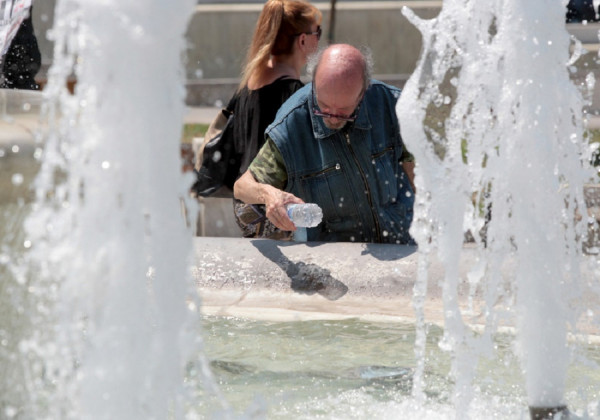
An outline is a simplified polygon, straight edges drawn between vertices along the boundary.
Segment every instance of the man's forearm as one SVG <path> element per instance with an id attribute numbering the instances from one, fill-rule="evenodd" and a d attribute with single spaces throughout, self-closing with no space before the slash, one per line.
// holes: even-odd
<path id="1" fill-rule="evenodd" d="M 235 183 L 233 192 L 235 198 L 249 204 L 265 204 L 264 184 L 257 182 L 251 172 L 248 169 Z"/>
<path id="2" fill-rule="evenodd" d="M 287 215 L 286 205 L 290 203 L 304 203 L 301 199 L 293 195 L 268 184 L 259 183 L 254 177 L 250 171 L 246 171 L 234 184 L 234 197 L 248 204 L 264 204 L 266 209 L 266 215 L 273 224 L 280 229 L 287 231 L 294 231 L 296 227 Z"/>

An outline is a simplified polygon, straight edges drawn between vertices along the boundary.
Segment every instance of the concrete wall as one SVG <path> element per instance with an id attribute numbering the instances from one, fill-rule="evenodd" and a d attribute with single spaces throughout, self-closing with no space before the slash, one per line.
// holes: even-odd
<path id="1" fill-rule="evenodd" d="M 189 88 L 188 105 L 210 105 L 227 100 L 235 88 L 256 21 L 262 8 L 263 3 L 244 4 L 198 5 L 190 20 L 187 32 L 188 43 L 186 73 Z M 442 1 L 380 1 L 346 2 L 342 0 L 337 2 L 334 40 L 372 48 L 376 74 L 387 75 L 388 80 L 400 83 L 413 71 L 420 52 L 420 33 L 404 17 L 401 12 L 402 7 L 409 6 L 422 18 L 432 18 L 438 15 Z M 34 3 L 34 26 L 42 54 L 45 69 L 52 63 L 52 43 L 48 38 L 47 31 L 52 28 L 56 0 L 45 0 Z M 325 45 L 329 31 L 330 2 L 313 2 L 323 13 L 323 36 L 321 44 Z"/>
<path id="2" fill-rule="evenodd" d="M 349 2 L 339 1 L 336 10 L 335 41 L 368 46 L 372 49 L 375 61 L 375 73 L 384 74 L 407 74 L 412 72 L 420 51 L 420 33 L 404 17 L 401 12 L 402 7 L 411 6 L 420 17 L 431 18 L 437 16 L 442 1 L 379 1 Z M 190 45 L 188 53 L 189 62 L 187 67 L 188 79 L 193 80 L 201 76 L 205 78 L 237 78 L 239 74 L 262 4 L 246 4 L 242 5 L 198 5 L 187 32 Z M 325 45 L 329 27 L 329 2 L 314 2 L 324 15 L 322 25 L 324 34 L 320 44 Z"/>
<path id="3" fill-rule="evenodd" d="M 408 74 L 412 72 L 420 51 L 420 33 L 404 17 L 401 12 L 402 7 L 409 6 L 420 16 L 427 19 L 436 17 L 443 1 L 380 1 L 346 2 L 339 0 L 336 9 L 335 41 L 368 46 L 372 49 L 375 61 L 375 74 Z M 187 80 L 237 78 L 258 17 L 263 3 L 246 4 L 198 5 L 190 20 L 187 32 L 187 37 L 189 44 L 186 70 Z M 36 1 L 34 8 L 34 26 L 42 54 L 43 62 L 49 66 L 52 58 L 52 43 L 48 38 L 47 32 L 53 25 L 56 0 Z M 329 29 L 330 2 L 313 2 L 323 13 L 323 36 L 321 44 L 325 45 Z"/>
<path id="4" fill-rule="evenodd" d="M 208 105 L 220 105 L 228 100 L 237 87 L 238 79 L 255 25 L 263 5 L 259 4 L 220 5 L 198 5 L 186 33 L 189 41 L 188 60 L 186 68 L 188 81 L 187 104 Z M 337 1 L 334 41 L 348 43 L 358 46 L 368 46 L 372 50 L 374 61 L 374 72 L 380 79 L 396 85 L 401 86 L 414 69 L 420 53 L 421 37 L 419 31 L 406 20 L 401 11 L 404 6 L 412 8 L 418 16 L 427 19 L 437 16 L 441 7 L 442 1 L 374 1 L 352 2 Z M 323 37 L 320 45 L 326 45 L 330 24 L 330 2 L 313 2 L 323 13 Z"/>
<path id="5" fill-rule="evenodd" d="M 53 27 L 54 19 L 54 13 L 56 0 L 39 0 L 34 2 L 33 13 L 33 24 L 37 40 L 42 56 L 42 64 L 46 69 L 51 63 L 53 55 L 53 43 L 48 38 L 48 31 Z"/>
<path id="6" fill-rule="evenodd" d="M 243 4 L 209 4 L 197 5 L 190 19 L 186 35 L 188 42 L 186 71 L 187 81 L 187 104 L 193 106 L 218 106 L 227 101 L 236 88 L 243 61 L 259 14 L 264 3 L 247 3 Z M 402 14 L 402 7 L 410 7 L 420 18 L 431 19 L 438 15 L 443 1 L 414 0 L 410 1 L 351 1 L 338 0 L 336 8 L 335 41 L 370 47 L 375 61 L 374 71 L 377 78 L 401 87 L 414 69 L 421 50 L 421 36 L 417 29 L 410 24 Z M 583 84 L 590 70 L 594 72 L 596 80 L 600 79 L 600 67 L 596 61 L 600 24 L 567 24 L 569 31 L 587 45 L 586 49 L 592 52 L 577 62 L 577 68 L 572 71 L 572 78 L 578 83 Z M 53 53 L 47 31 L 52 28 L 56 0 L 37 0 L 34 7 L 34 25 L 42 54 L 44 69 L 50 65 Z M 320 44 L 325 45 L 329 31 L 330 1 L 313 2 L 323 13 L 322 26 L 325 33 Z M 592 96 L 594 113 L 600 109 L 600 83 L 597 83 Z M 39 77 L 44 80 L 44 70 Z"/>

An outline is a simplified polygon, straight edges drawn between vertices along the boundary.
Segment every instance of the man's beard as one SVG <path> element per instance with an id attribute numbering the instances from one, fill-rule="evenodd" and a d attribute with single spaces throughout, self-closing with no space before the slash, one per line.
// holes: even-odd
<path id="1" fill-rule="evenodd" d="M 335 124 L 330 123 L 327 119 L 324 119 L 323 121 L 326 127 L 332 130 L 340 130 L 346 126 L 347 122 L 342 120 Z"/>

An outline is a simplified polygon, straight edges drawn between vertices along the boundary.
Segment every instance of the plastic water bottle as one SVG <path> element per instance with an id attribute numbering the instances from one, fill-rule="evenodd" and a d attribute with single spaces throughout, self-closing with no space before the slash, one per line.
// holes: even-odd
<path id="1" fill-rule="evenodd" d="M 288 216 L 296 227 L 313 227 L 318 225 L 322 220 L 323 215 L 321 208 L 317 204 L 311 203 L 307 203 L 303 204 L 288 204 L 286 207 Z"/>

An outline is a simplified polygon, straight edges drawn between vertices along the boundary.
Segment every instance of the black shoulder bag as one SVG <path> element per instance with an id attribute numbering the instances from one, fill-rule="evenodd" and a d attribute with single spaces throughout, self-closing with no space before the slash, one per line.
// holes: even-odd
<path id="1" fill-rule="evenodd" d="M 234 95 L 226 108 L 221 109 L 206 131 L 203 147 L 199 150 L 194 171 L 197 178 L 191 189 L 198 196 L 233 197 L 233 185 L 239 172 L 240 164 L 240 159 L 235 149 L 234 134 L 234 107 L 238 95 Z"/>

